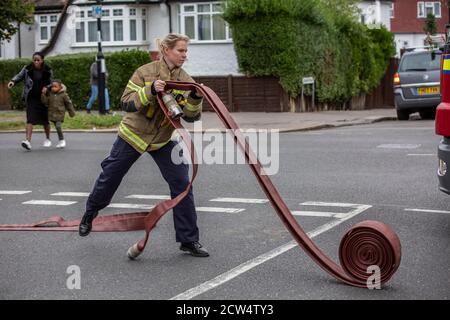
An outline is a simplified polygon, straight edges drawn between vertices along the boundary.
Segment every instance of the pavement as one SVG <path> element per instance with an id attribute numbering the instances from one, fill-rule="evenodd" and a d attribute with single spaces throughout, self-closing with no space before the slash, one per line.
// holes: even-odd
<path id="1" fill-rule="evenodd" d="M 382 121 L 397 120 L 395 108 L 381 108 L 379 109 L 344 111 L 324 111 L 318 112 L 296 113 L 285 112 L 281 113 L 249 112 L 241 112 L 231 113 L 233 117 L 241 129 L 276 129 L 282 132 L 290 132 L 316 130 L 326 128 L 332 128 L 374 123 Z M 225 130 L 223 125 L 214 112 L 203 112 L 201 126 L 197 122 L 196 125 L 184 122 L 184 126 L 190 131 L 219 131 L 221 132 Z M 87 130 L 64 130 L 67 132 L 116 132 L 117 128 L 105 129 L 100 129 L 94 128 Z M 24 132 L 24 130 L 18 130 L 16 131 L 6 131 L 9 132 Z M 37 131 L 43 130 L 39 128 Z"/>

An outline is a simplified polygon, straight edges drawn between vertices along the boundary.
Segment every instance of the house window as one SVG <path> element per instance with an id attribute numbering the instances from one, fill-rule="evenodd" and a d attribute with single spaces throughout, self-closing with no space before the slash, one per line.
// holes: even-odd
<path id="1" fill-rule="evenodd" d="M 115 20 L 114 23 L 114 41 L 123 41 L 123 21 L 119 20 Z"/>
<path id="2" fill-rule="evenodd" d="M 436 1 L 432 2 L 428 2 L 420 1 L 417 4 L 417 17 L 420 18 L 426 18 L 428 14 L 432 14 L 437 18 L 441 18 L 441 2 Z"/>
<path id="3" fill-rule="evenodd" d="M 85 42 L 85 22 L 79 22 L 79 25 L 77 25 L 76 32 L 76 42 Z"/>
<path id="4" fill-rule="evenodd" d="M 147 32 L 146 21 L 144 18 L 142 21 L 142 40 L 145 41 L 147 40 Z"/>
<path id="5" fill-rule="evenodd" d="M 391 2 L 389 11 L 390 15 L 390 18 L 394 18 L 394 3 L 392 3 Z"/>
<path id="6" fill-rule="evenodd" d="M 109 6 L 108 9 L 102 9 L 102 41 L 107 45 L 117 44 L 122 45 L 132 42 L 141 42 L 147 40 L 147 20 L 145 16 L 146 12 L 145 9 L 131 8 L 113 6 Z M 76 13 L 76 18 L 75 43 L 81 44 L 84 43 L 92 43 L 97 42 L 97 19 L 93 17 L 92 10 L 81 10 Z M 138 11 L 144 15 L 142 18 L 138 19 L 137 16 Z"/>
<path id="7" fill-rule="evenodd" d="M 56 27 L 58 19 L 58 15 L 51 14 L 53 15 L 40 15 L 38 20 L 39 24 L 39 34 L 40 42 L 44 42 L 42 43 L 48 42 L 51 37 L 56 29 Z"/>
<path id="8" fill-rule="evenodd" d="M 129 19 L 130 27 L 130 40 L 132 41 L 136 41 L 137 39 L 137 21 L 134 19 L 130 20 Z"/>
<path id="9" fill-rule="evenodd" d="M 180 4 L 180 29 L 181 33 L 185 34 L 194 41 L 202 41 L 206 42 L 217 41 L 227 41 L 231 40 L 231 33 L 228 24 L 223 20 L 222 15 L 223 10 L 221 2 L 212 2 L 208 3 Z"/>
<path id="10" fill-rule="evenodd" d="M 88 41 L 91 42 L 96 42 L 98 41 L 97 36 L 97 21 L 89 21 L 88 24 Z M 106 41 L 106 42 L 110 41 L 110 21 L 102 21 L 101 23 L 102 41 Z M 82 42 L 84 41 L 79 41 Z"/>

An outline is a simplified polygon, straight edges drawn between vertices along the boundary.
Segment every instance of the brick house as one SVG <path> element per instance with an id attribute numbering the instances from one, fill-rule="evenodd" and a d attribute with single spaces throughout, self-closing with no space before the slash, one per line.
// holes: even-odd
<path id="1" fill-rule="evenodd" d="M 402 47 L 413 47 L 424 46 L 424 42 L 426 35 L 423 29 L 428 12 L 435 15 L 438 32 L 437 37 L 443 38 L 445 34 L 445 26 L 449 21 L 448 8 L 446 0 L 434 1 L 402 0 L 397 0 L 392 3 L 391 20 L 391 30 L 395 35 L 395 40 L 397 51 L 398 53 Z"/>

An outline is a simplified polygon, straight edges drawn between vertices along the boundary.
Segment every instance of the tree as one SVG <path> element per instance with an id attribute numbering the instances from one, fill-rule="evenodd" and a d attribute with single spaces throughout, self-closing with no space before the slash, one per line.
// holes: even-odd
<path id="1" fill-rule="evenodd" d="M 424 32 L 431 35 L 435 35 L 437 31 L 437 28 L 435 16 L 431 13 L 429 13 L 426 18 L 425 23 L 423 30 L 426 31 Z"/>
<path id="2" fill-rule="evenodd" d="M 0 41 L 5 40 L 10 40 L 13 35 L 18 31 L 18 23 L 24 23 L 31 24 L 33 21 L 32 13 L 34 12 L 34 3 L 29 0 L 0 0 Z"/>

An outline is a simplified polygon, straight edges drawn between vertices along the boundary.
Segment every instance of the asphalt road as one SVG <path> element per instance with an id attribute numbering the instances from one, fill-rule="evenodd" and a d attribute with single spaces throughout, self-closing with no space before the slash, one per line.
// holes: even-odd
<path id="1" fill-rule="evenodd" d="M 280 135 L 279 161 L 279 172 L 271 177 L 291 211 L 309 211 L 309 215 L 295 217 L 306 232 L 318 231 L 313 241 L 336 261 L 340 239 L 351 226 L 362 220 L 380 220 L 391 226 L 399 234 L 403 253 L 401 265 L 394 277 L 380 290 L 358 289 L 339 283 L 323 271 L 300 249 L 289 244 L 293 240 L 269 204 L 211 201 L 218 198 L 266 199 L 247 165 L 199 165 L 199 174 L 194 186 L 196 206 L 204 209 L 198 212 L 201 241 L 212 255 L 208 258 L 195 258 L 181 252 L 175 242 L 171 213 L 165 216 L 152 233 L 150 242 L 144 254 L 136 261 L 127 260 L 126 249 L 142 237 L 142 232 L 118 233 L 94 233 L 82 239 L 76 233 L 0 232 L 0 299 L 221 299 L 450 299 L 450 197 L 438 191 L 436 174 L 438 137 L 434 133 L 434 123 L 430 121 L 393 122 Z M 86 197 L 80 194 L 59 196 L 54 194 L 60 192 L 89 192 L 100 170 L 100 162 L 108 153 L 115 138 L 115 134 L 66 133 L 67 148 L 63 150 L 39 148 L 43 134 L 36 133 L 33 138 L 34 151 L 26 153 L 20 146 L 21 134 L 0 134 L 0 223 L 26 223 L 57 215 L 70 219 L 80 218 L 83 213 Z M 123 181 L 113 200 L 114 204 L 153 205 L 159 200 L 126 198 L 131 195 L 168 195 L 168 189 L 151 157 L 144 155 L 135 164 Z M 79 266 L 81 289 L 68 289 L 68 266 Z M 135 209 L 107 208 L 101 214 L 140 211 Z M 37 204 L 37 200 L 75 202 L 69 205 Z M 22 194 L 10 194 L 4 191 L 28 191 Z M 220 210 L 230 212 L 210 212 Z"/>

